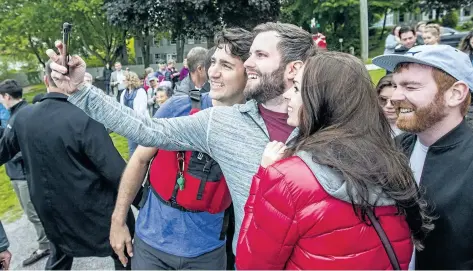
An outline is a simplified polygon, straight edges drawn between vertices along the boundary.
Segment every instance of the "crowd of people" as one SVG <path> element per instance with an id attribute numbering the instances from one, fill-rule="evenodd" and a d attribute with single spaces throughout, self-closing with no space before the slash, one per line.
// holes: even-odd
<path id="1" fill-rule="evenodd" d="M 44 231 L 49 243 L 47 269 L 70 269 L 74 257 L 112 256 L 116 269 L 200 269 L 205 270 L 246 269 L 260 270 L 277 269 L 473 269 L 473 236 L 468 228 L 472 224 L 470 196 L 473 191 L 473 133 L 464 120 L 471 101 L 473 85 L 473 67 L 468 54 L 447 45 L 409 46 L 416 43 L 416 32 L 397 29 L 404 48 L 373 59 L 373 63 L 391 72 L 374 87 L 364 64 L 352 55 L 318 49 L 311 34 L 294 25 L 279 23 L 263 23 L 250 31 L 239 28 L 226 29 L 217 34 L 214 49 L 193 48 L 187 56 L 187 71 L 176 72 L 173 61 L 155 72 L 147 68 L 144 83 L 135 72 L 122 72 L 118 62 L 110 76 L 111 91 L 97 89 L 87 78 L 85 61 L 76 55 L 64 64 L 64 44 L 57 42 L 57 50 L 49 49 L 45 80 L 49 92 L 37 103 L 31 106 L 22 100 L 22 88 L 12 79 L 0 83 L 2 103 L 12 115 L 0 141 L 0 163 L 17 163 Z M 129 140 L 130 158 L 127 165 L 113 146 L 107 128 L 125 137 Z M 0 230 L 0 259 L 7 268 L 10 257 L 5 235 Z M 430 40 L 438 26 L 426 26 L 423 32 L 424 41 Z M 136 224 L 130 206 L 140 209 Z M 167 99 L 155 98 L 160 90 Z"/>

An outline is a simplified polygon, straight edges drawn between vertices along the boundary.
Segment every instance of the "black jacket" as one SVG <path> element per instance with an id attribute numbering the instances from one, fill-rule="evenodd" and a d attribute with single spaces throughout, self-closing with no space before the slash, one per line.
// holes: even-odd
<path id="1" fill-rule="evenodd" d="M 67 255 L 76 257 L 95 256 L 109 256 L 113 254 L 109 242 L 109 235 L 112 213 L 115 204 L 120 178 L 126 164 L 113 144 L 104 126 L 88 117 L 85 113 L 67 101 L 67 96 L 57 93 L 48 93 L 40 102 L 19 111 L 13 124 L 5 130 L 4 135 L 0 141 L 0 164 L 7 162 L 21 150 L 25 163 L 27 179 L 32 202 L 43 224 L 48 239 L 55 244 Z M 131 231 L 134 227 L 134 221 L 132 215 L 128 222 Z"/>
<path id="2" fill-rule="evenodd" d="M 112 71 L 111 69 L 104 68 L 103 70 L 103 74 L 102 76 L 105 84 L 109 84 L 110 82 L 111 75 Z"/>
<path id="3" fill-rule="evenodd" d="M 460 269 L 473 270 L 473 132 L 464 120 L 461 124 L 430 146 L 426 157 L 420 182 L 421 189 L 425 189 L 425 196 L 428 202 L 434 209 L 433 214 L 439 218 L 434 221 L 435 229 L 427 237 L 424 243 L 426 249 L 416 254 L 416 270 L 437 269 L 443 269 L 447 270 Z M 415 135 L 406 133 L 399 136 L 395 139 L 409 158 L 410 157 L 417 139 Z"/>
<path id="4" fill-rule="evenodd" d="M 8 162 L 5 165 L 6 172 L 10 179 L 13 180 L 26 180 L 26 178 L 23 158 L 21 152 L 19 152 Z M 23 108 L 28 105 L 26 101 L 21 101 L 10 109 L 10 118 L 8 122 L 8 126 L 9 124 L 11 127 L 15 120 L 17 114 L 20 109 Z"/>

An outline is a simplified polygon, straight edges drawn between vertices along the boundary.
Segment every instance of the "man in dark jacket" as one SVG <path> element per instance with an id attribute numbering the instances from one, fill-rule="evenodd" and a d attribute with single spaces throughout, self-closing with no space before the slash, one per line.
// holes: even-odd
<path id="1" fill-rule="evenodd" d="M 399 136 L 396 140 L 408 156 L 415 179 L 420 186 L 428 203 L 433 207 L 433 212 L 435 228 L 429 233 L 424 241 L 425 250 L 415 252 L 409 269 L 414 268 L 419 270 L 438 269 L 452 270 L 457 269 L 473 270 L 473 236 L 472 232 L 473 218 L 472 196 L 473 192 L 473 133 L 464 118 L 468 110 L 471 98 L 470 89 L 473 89 L 473 67 L 467 55 L 448 45 L 427 46 L 414 47 L 404 55 L 386 55 L 373 59 L 374 64 L 394 72 L 393 78 L 395 90 L 391 99 L 395 106 L 398 114 L 397 126 L 408 133 Z"/>
<path id="2" fill-rule="evenodd" d="M 110 67 L 109 63 L 106 63 L 105 67 L 104 67 L 102 75 L 104 82 L 104 88 L 107 95 L 110 95 L 111 91 L 110 86 L 110 80 L 112 72 L 112 71 L 110 68 Z"/>
<path id="3" fill-rule="evenodd" d="M 114 259 L 116 269 L 124 269 L 109 244 L 109 234 L 112 214 L 117 195 L 119 182 L 125 163 L 116 149 L 104 126 L 93 120 L 69 103 L 66 96 L 55 86 L 50 76 L 51 72 L 47 64 L 46 84 L 49 90 L 41 102 L 31 106 L 27 106 L 18 112 L 13 123 L 7 127 L 0 141 L 0 164 L 4 164 L 21 151 L 23 156 L 31 199 L 42 222 L 47 236 L 50 240 L 51 254 L 46 265 L 45 269 L 71 269 L 73 257 L 110 256 Z M 134 230 L 134 217 L 129 211 L 127 223 Z M 4 83 L 0 83 L 0 89 L 10 87 Z"/>
<path id="4" fill-rule="evenodd" d="M 199 89 L 201 93 L 205 93 L 210 91 L 210 85 L 208 82 L 208 77 L 206 71 L 206 63 L 208 50 L 204 48 L 200 47 L 193 47 L 189 52 L 187 56 L 187 62 L 189 70 L 189 74 L 180 82 L 176 86 L 174 95 L 179 96 L 188 96 L 192 90 Z"/>
<path id="5" fill-rule="evenodd" d="M 404 54 L 410 49 L 419 44 L 416 44 L 417 38 L 415 30 L 412 27 L 408 26 L 403 26 L 399 31 L 399 37 L 401 41 L 401 44 L 395 48 L 394 53 L 397 54 Z"/>
<path id="6" fill-rule="evenodd" d="M 38 249 L 33 252 L 32 255 L 23 261 L 23 265 L 24 267 L 32 264 L 49 255 L 49 241 L 46 235 L 42 224 L 31 201 L 25 174 L 26 172 L 23 159 L 21 152 L 19 152 L 7 163 L 5 165 L 6 172 L 12 183 L 12 185 L 22 208 L 28 219 L 33 225 L 36 232 L 38 244 Z M 10 111 L 10 118 L 8 122 L 8 126 L 12 126 L 19 111 L 27 105 L 27 102 L 22 99 L 22 88 L 13 80 L 5 80 L 1 89 L 0 90 L 1 103 Z"/>

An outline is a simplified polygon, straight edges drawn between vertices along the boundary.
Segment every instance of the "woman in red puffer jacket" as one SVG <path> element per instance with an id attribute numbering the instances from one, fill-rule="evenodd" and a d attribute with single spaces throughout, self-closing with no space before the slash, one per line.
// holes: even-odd
<path id="1" fill-rule="evenodd" d="M 322 53 L 310 59 L 295 78 L 293 88 L 284 94 L 288 101 L 288 124 L 299 127 L 299 135 L 289 148 L 278 142 L 269 143 L 264 153 L 261 166 L 254 178 L 245 210 L 245 215 L 239 237 L 236 256 L 237 269 L 379 269 L 393 269 L 392 264 L 376 230 L 371 225 L 367 213 L 372 209 L 387 236 L 401 269 L 407 269 L 413 250 L 413 239 L 417 248 L 422 249 L 420 241 L 433 226 L 425 211 L 426 205 L 420 198 L 406 157 L 395 148 L 389 125 L 377 103 L 377 97 L 364 65 L 353 56 L 340 53 Z M 282 157 L 286 158 L 271 165 Z"/>

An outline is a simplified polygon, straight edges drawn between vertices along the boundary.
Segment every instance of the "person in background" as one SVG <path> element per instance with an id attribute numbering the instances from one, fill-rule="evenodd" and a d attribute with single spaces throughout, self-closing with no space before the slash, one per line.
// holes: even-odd
<path id="1" fill-rule="evenodd" d="M 425 45 L 438 45 L 440 41 L 440 26 L 437 24 L 429 24 L 424 27 L 424 28 L 422 37 Z"/>
<path id="2" fill-rule="evenodd" d="M 392 137 L 395 137 L 403 132 L 396 126 L 397 114 L 395 108 L 391 99 L 394 89 L 393 88 L 392 74 L 389 74 L 380 79 L 376 87 L 376 91 L 378 96 L 378 102 L 382 109 L 384 114 L 390 125 L 392 132 Z"/>
<path id="3" fill-rule="evenodd" d="M 275 141 L 269 143 L 263 153 L 260 167 L 253 179 L 237 246 L 236 270 L 316 270 L 350 269 L 375 270 L 393 269 L 382 240 L 375 229 L 370 214 L 375 213 L 391 244 L 400 266 L 403 270 L 407 269 L 412 254 L 413 242 L 421 242 L 431 224 L 421 204 L 415 181 L 404 153 L 397 150 L 391 137 L 391 129 L 376 101 L 376 95 L 364 64 L 353 55 L 337 52 L 319 54 L 310 58 L 297 74 L 292 88 L 283 94 L 288 101 L 288 124 L 299 128 L 299 133 L 288 149 L 283 143 Z"/>
<path id="4" fill-rule="evenodd" d="M 34 227 L 36 234 L 38 246 L 36 250 L 26 259 L 22 263 L 23 267 L 29 266 L 50 255 L 50 243 L 47 237 L 41 221 L 33 205 L 30 195 L 29 187 L 26 175 L 28 171 L 25 165 L 24 159 L 21 152 L 19 152 L 9 161 L 5 165 L 5 170 L 8 177 L 10 178 L 13 189 L 27 218 Z M 12 127 L 15 123 L 18 112 L 29 104 L 23 99 L 23 90 L 15 80 L 5 80 L 0 85 L 0 100 L 3 106 L 9 110 L 10 114 L 10 118 L 8 121 L 8 126 Z"/>
<path id="5" fill-rule="evenodd" d="M 179 81 L 181 81 L 188 75 L 189 71 L 187 60 L 187 58 L 185 58 L 183 62 L 183 68 L 181 69 L 179 77 Z"/>
<path id="6" fill-rule="evenodd" d="M 169 81 L 173 83 L 173 88 L 175 85 L 178 81 L 180 73 L 176 70 L 175 65 L 175 60 L 173 59 L 171 59 L 167 61 L 167 66 L 165 74 L 165 81 Z"/>
<path id="7" fill-rule="evenodd" d="M 317 33 L 313 35 L 313 39 L 319 50 L 324 51 L 328 50 L 327 49 L 327 47 L 326 36 L 319 32 L 317 32 Z"/>
<path id="8" fill-rule="evenodd" d="M 402 26 L 396 25 L 392 30 L 392 31 L 387 37 L 385 43 L 385 49 L 384 54 L 390 54 L 394 53 L 395 48 L 401 43 L 401 41 L 399 37 L 399 31 L 401 27 Z"/>
<path id="9" fill-rule="evenodd" d="M 459 46 L 459 48 L 462 52 L 466 53 L 469 57 L 471 62 L 473 63 L 473 30 L 471 30 L 463 39 Z"/>
<path id="10" fill-rule="evenodd" d="M 9 247 L 9 242 L 1 221 L 0 222 L 0 266 L 1 264 L 3 270 L 9 270 L 10 263 L 12 256 L 8 249 Z"/>
<path id="11" fill-rule="evenodd" d="M 401 44 L 396 47 L 394 51 L 394 54 L 403 54 L 416 45 L 416 33 L 414 29 L 409 26 L 402 26 L 399 31 L 399 35 L 401 42 Z"/>
<path id="12" fill-rule="evenodd" d="M 154 69 L 151 67 L 149 67 L 145 69 L 145 71 L 143 83 L 143 89 L 144 87 L 145 91 L 148 91 L 149 87 L 150 87 L 149 82 L 149 78 L 151 77 L 155 77 L 154 74 Z"/>
<path id="13" fill-rule="evenodd" d="M 109 95 L 111 94 L 110 83 L 110 82 L 112 71 L 108 62 L 105 66 L 102 73 L 102 77 L 104 81 L 104 86 L 106 94 Z"/>
<path id="14" fill-rule="evenodd" d="M 8 122 L 9 117 L 10 119 L 10 114 L 8 110 L 0 102 L 0 126 L 3 128 L 5 128 Z"/>
<path id="15" fill-rule="evenodd" d="M 153 116 L 159 107 L 157 103 L 156 102 L 156 94 L 158 87 L 158 79 L 154 76 L 149 76 L 148 79 L 149 83 L 149 87 L 147 93 L 148 109 L 150 116 Z"/>
<path id="16" fill-rule="evenodd" d="M 111 80 L 110 85 L 113 91 L 113 95 L 111 96 L 115 96 L 118 102 L 120 100 L 121 94 L 126 87 L 123 81 L 124 81 L 125 77 L 125 73 L 122 69 L 122 66 L 120 62 L 116 62 L 114 66 L 115 67 L 115 71 L 111 73 Z"/>
<path id="17" fill-rule="evenodd" d="M 132 109 L 136 112 L 140 114 L 149 116 L 148 111 L 148 101 L 146 92 L 141 86 L 141 82 L 137 74 L 133 72 L 126 72 L 125 74 L 124 83 L 126 88 L 122 93 L 120 99 L 120 103 Z M 134 142 L 128 139 L 129 157 L 131 157 L 135 150 L 138 145 Z"/>
<path id="18" fill-rule="evenodd" d="M 84 81 L 87 85 L 88 84 L 92 85 L 93 83 L 93 77 L 90 73 L 86 72 L 84 76 Z"/>
<path id="19" fill-rule="evenodd" d="M 158 63 L 158 69 L 155 73 L 155 77 L 158 79 L 158 83 L 165 81 L 166 73 L 166 66 L 164 62 L 163 61 L 160 61 L 159 65 Z"/>
<path id="20" fill-rule="evenodd" d="M 206 63 L 208 50 L 202 47 L 193 47 L 189 52 L 187 56 L 187 60 L 189 69 L 189 74 L 176 86 L 175 93 L 176 96 L 185 95 L 183 96 L 188 96 L 191 90 L 195 89 L 199 89 L 203 93 L 210 91 L 210 85 L 208 82 L 208 78 L 206 73 L 205 64 Z"/>
<path id="21" fill-rule="evenodd" d="M 172 97 L 173 93 L 173 91 L 170 85 L 169 84 L 165 84 L 165 82 L 161 82 L 156 92 L 155 98 L 157 106 L 159 107 L 170 98 Z"/>
<path id="22" fill-rule="evenodd" d="M 423 21 L 421 21 L 417 23 L 415 28 L 416 32 L 416 44 L 419 45 L 424 45 L 423 35 L 425 28 L 427 24 L 427 22 Z"/>

